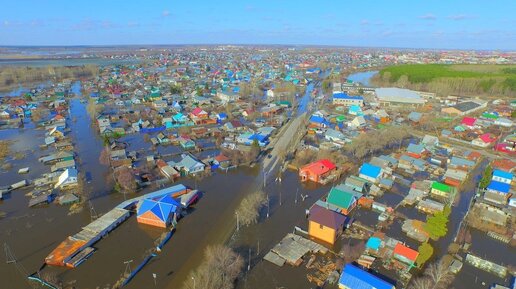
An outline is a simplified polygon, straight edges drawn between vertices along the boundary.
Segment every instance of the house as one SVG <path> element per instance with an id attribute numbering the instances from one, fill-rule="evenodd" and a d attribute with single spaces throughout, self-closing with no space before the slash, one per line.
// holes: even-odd
<path id="1" fill-rule="evenodd" d="M 145 199 L 141 201 L 138 205 L 137 210 L 137 219 L 138 223 L 140 223 L 158 227 L 165 228 L 176 220 L 179 215 L 181 206 L 175 199 L 168 195 L 162 197 L 157 200 L 149 199 Z"/>
<path id="2" fill-rule="evenodd" d="M 422 144 L 418 144 L 418 145 L 411 143 L 410 143 L 407 148 L 407 154 L 412 157 L 414 158 L 418 158 L 418 159 L 422 157 L 424 152 L 425 152 L 425 146 Z"/>
<path id="3" fill-rule="evenodd" d="M 487 147 L 492 144 L 498 139 L 489 133 L 484 133 L 477 138 L 471 141 L 473 142 L 470 142 L 474 145 L 481 147 Z"/>
<path id="4" fill-rule="evenodd" d="M 324 136 L 326 140 L 339 144 L 343 144 L 342 145 L 350 141 L 350 140 L 345 137 L 344 134 L 339 131 L 332 129 L 327 129 Z"/>
<path id="5" fill-rule="evenodd" d="M 156 161 L 156 164 L 161 173 L 166 177 L 172 180 L 174 180 L 180 177 L 180 176 L 179 172 L 169 165 L 164 161 L 160 159 Z"/>
<path id="6" fill-rule="evenodd" d="M 472 129 L 476 128 L 476 125 L 477 119 L 472 117 L 464 117 L 461 122 L 461 125 L 467 128 Z"/>
<path id="7" fill-rule="evenodd" d="M 240 97 L 237 93 L 233 92 L 229 93 L 223 92 L 217 92 L 216 96 L 224 103 L 233 102 L 239 99 Z"/>
<path id="8" fill-rule="evenodd" d="M 434 181 L 432 184 L 431 190 L 430 193 L 435 196 L 439 198 L 441 198 L 448 199 L 452 190 L 450 186 Z"/>
<path id="9" fill-rule="evenodd" d="M 353 188 L 348 186 L 344 184 L 341 184 L 332 188 L 329 193 L 327 198 L 327 202 L 332 205 L 337 207 L 342 214 L 347 215 L 357 206 L 359 199 L 363 197 L 363 194 L 354 190 Z"/>
<path id="10" fill-rule="evenodd" d="M 417 204 L 416 208 L 426 213 L 431 214 L 444 211 L 444 204 L 441 203 L 430 199 L 426 199 L 421 201 Z"/>
<path id="11" fill-rule="evenodd" d="M 365 179 L 353 175 L 348 177 L 347 177 L 345 181 L 345 185 L 352 188 L 356 191 L 362 193 L 367 193 L 369 189 L 370 185 L 369 181 Z"/>
<path id="12" fill-rule="evenodd" d="M 363 116 L 364 114 L 362 110 L 361 106 L 357 105 L 351 105 L 348 110 L 348 114 L 358 116 Z"/>
<path id="13" fill-rule="evenodd" d="M 392 284 L 352 264 L 346 264 L 343 270 L 338 283 L 339 289 L 395 289 L 396 287 Z"/>
<path id="14" fill-rule="evenodd" d="M 509 128 L 513 126 L 514 124 L 515 123 L 511 120 L 506 118 L 499 118 L 494 121 L 495 126 L 496 125 L 497 125 L 505 127 L 509 127 Z"/>
<path id="15" fill-rule="evenodd" d="M 356 128 L 361 127 L 367 124 L 364 117 L 362 116 L 357 116 L 351 121 L 350 125 Z"/>
<path id="16" fill-rule="evenodd" d="M 393 257 L 399 261 L 409 266 L 410 268 L 415 266 L 416 259 L 419 254 L 416 250 L 414 250 L 406 246 L 401 243 L 397 243 L 393 251 Z"/>
<path id="17" fill-rule="evenodd" d="M 511 184 L 513 178 L 513 174 L 508 172 L 502 171 L 504 170 L 495 169 L 493 172 L 492 180 L 495 181 L 508 184 Z"/>
<path id="18" fill-rule="evenodd" d="M 168 162 L 169 165 L 173 167 L 177 170 L 183 175 L 187 175 L 194 174 L 205 171 L 205 164 L 190 154 L 182 154 L 180 160 L 176 162 Z"/>
<path id="19" fill-rule="evenodd" d="M 509 193 L 511 185 L 506 183 L 493 180 L 489 183 L 489 184 L 486 189 L 489 191 L 502 194 L 506 194 L 505 195 Z"/>
<path id="20" fill-rule="evenodd" d="M 73 186 L 78 184 L 78 173 L 76 169 L 74 168 L 67 168 L 58 178 L 57 182 L 54 186 L 54 188 L 61 188 L 66 187 Z"/>
<path id="21" fill-rule="evenodd" d="M 439 138 L 435 136 L 425 135 L 422 140 L 421 143 L 422 144 L 426 147 L 424 148 L 430 149 L 435 147 L 439 145 Z"/>
<path id="22" fill-rule="evenodd" d="M 481 104 L 477 102 L 471 101 L 466 101 L 454 105 L 449 107 L 444 108 L 440 111 L 443 113 L 451 115 L 459 115 L 461 116 L 469 114 L 486 107 L 487 106 L 487 102 Z"/>
<path id="23" fill-rule="evenodd" d="M 366 250 L 370 251 L 368 252 L 378 253 L 382 245 L 382 239 L 378 237 L 375 236 L 371 236 L 366 243 Z"/>
<path id="24" fill-rule="evenodd" d="M 309 236 L 327 243 L 333 245 L 337 239 L 342 233 L 347 219 L 346 217 L 334 211 L 325 208 L 318 205 L 314 205 L 309 209 L 308 226 L 308 232 Z"/>
<path id="25" fill-rule="evenodd" d="M 231 159 L 226 156 L 222 154 L 218 154 L 220 155 L 215 156 L 213 162 L 215 163 L 213 164 L 220 165 L 218 166 L 225 168 L 223 167 L 228 167 L 231 163 Z"/>
<path id="26" fill-rule="evenodd" d="M 207 119 L 208 117 L 208 113 L 202 109 L 198 107 L 197 107 L 190 113 L 190 117 L 193 119 Z"/>
<path id="27" fill-rule="evenodd" d="M 334 163 L 327 159 L 321 159 L 323 160 L 316 161 L 302 167 L 299 172 L 299 176 L 301 177 L 301 181 L 311 181 L 319 183 L 324 182 L 335 170 L 336 172 L 336 167 Z"/>
<path id="28" fill-rule="evenodd" d="M 309 127 L 312 128 L 324 128 L 329 126 L 330 124 L 329 122 L 324 119 L 324 117 L 316 115 L 312 115 L 309 120 Z"/>
<path id="29" fill-rule="evenodd" d="M 375 183 L 382 177 L 382 169 L 379 167 L 368 163 L 364 163 L 361 167 L 359 173 L 359 177 L 369 181 Z"/>
<path id="30" fill-rule="evenodd" d="M 194 141 L 191 139 L 190 138 L 181 136 L 178 140 L 179 142 L 179 143 L 184 150 L 187 150 L 194 149 L 196 145 Z"/>
<path id="31" fill-rule="evenodd" d="M 362 106 L 365 99 L 361 96 L 350 96 L 345 93 L 346 92 L 341 92 L 337 91 L 339 92 L 333 92 L 333 105 L 344 106 L 349 106 L 353 105 Z"/>
<path id="32" fill-rule="evenodd" d="M 410 112 L 407 118 L 408 118 L 408 120 L 414 123 L 419 123 L 422 117 L 422 114 L 420 112 L 416 112 L 412 111 L 414 112 Z"/>

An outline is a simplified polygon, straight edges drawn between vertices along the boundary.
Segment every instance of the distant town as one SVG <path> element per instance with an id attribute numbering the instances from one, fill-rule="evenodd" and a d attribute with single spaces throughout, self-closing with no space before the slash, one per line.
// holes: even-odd
<path id="1" fill-rule="evenodd" d="M 256 288 L 423 289 L 516 288 L 516 51 L 437 50 L 324 46 L 254 45 L 155 45 L 143 46 L 0 47 L 0 234 L 6 262 L 0 262 L 1 288 L 166 288 L 207 289 Z"/>

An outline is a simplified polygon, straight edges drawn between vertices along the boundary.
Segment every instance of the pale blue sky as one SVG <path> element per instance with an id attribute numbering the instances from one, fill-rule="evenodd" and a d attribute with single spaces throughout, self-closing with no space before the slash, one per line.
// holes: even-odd
<path id="1" fill-rule="evenodd" d="M 409 0 L 357 0 L 353 1 L 339 0 L 298 1 L 276 0 L 245 1 L 207 0 L 172 1 L 168 0 L 91 0 L 87 1 L 55 0 L 24 0 L 6 1 L 0 5 L 0 45 L 96 45 L 129 44 L 292 44 L 432 48 L 493 49 L 516 50 L 516 1 L 512 0 L 437 0 L 431 1 Z"/>

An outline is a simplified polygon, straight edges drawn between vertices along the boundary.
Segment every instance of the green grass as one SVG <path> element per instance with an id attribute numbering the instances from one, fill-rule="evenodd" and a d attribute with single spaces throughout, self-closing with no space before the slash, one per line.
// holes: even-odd
<path id="1" fill-rule="evenodd" d="M 472 78 L 485 77 L 508 76 L 515 72 L 516 68 L 511 68 L 499 69 L 496 73 L 462 70 L 457 70 L 453 69 L 453 65 L 427 64 L 423 65 L 404 65 L 388 67 L 382 70 L 379 74 L 383 75 L 388 71 L 390 74 L 390 82 L 397 82 L 401 76 L 406 75 L 411 83 L 427 83 L 436 78 L 444 77 L 453 78 Z M 491 83 L 487 83 L 483 85 L 488 85 Z M 468 66 L 463 66 L 460 68 L 467 67 Z"/>
<path id="2" fill-rule="evenodd" d="M 387 67 L 380 71 L 382 78 L 387 72 L 389 77 L 388 81 L 391 83 L 397 82 L 401 77 L 405 75 L 410 83 L 414 84 L 429 83 L 439 78 L 472 78 L 478 80 L 477 86 L 480 91 L 487 92 L 498 83 L 505 89 L 512 91 L 516 91 L 516 65 L 454 65 L 432 64 L 411 64 L 407 65 L 403 65 Z"/>

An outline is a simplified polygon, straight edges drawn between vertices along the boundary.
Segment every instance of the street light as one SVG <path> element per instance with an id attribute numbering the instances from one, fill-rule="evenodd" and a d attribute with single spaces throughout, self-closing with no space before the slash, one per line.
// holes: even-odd
<path id="1" fill-rule="evenodd" d="M 191 279 L 193 280 L 194 288 L 195 289 L 196 289 L 196 286 L 195 279 L 192 275 Z"/>

